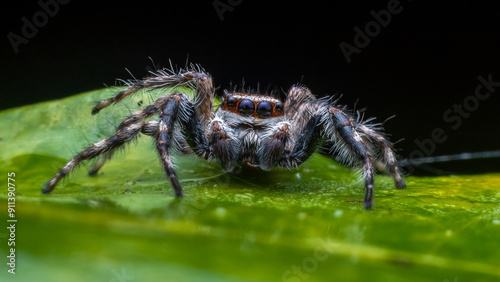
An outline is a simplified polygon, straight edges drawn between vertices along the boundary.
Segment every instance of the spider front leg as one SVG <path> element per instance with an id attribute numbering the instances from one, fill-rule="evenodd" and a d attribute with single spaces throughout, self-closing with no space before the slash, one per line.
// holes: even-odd
<path id="1" fill-rule="evenodd" d="M 209 126 L 209 130 L 210 130 L 208 138 L 211 150 L 211 155 L 209 159 L 217 158 L 221 166 L 224 171 L 231 171 L 235 168 L 236 160 L 239 154 L 240 146 L 239 142 L 235 136 L 234 136 L 232 131 L 222 119 L 216 116 L 211 122 Z"/>
<path id="2" fill-rule="evenodd" d="M 259 167 L 263 170 L 270 170 L 278 164 L 283 155 L 285 149 L 285 145 L 288 141 L 290 137 L 290 133 L 291 125 L 289 122 L 280 122 L 266 134 L 263 138 L 261 146 L 258 151 L 259 163 Z"/>

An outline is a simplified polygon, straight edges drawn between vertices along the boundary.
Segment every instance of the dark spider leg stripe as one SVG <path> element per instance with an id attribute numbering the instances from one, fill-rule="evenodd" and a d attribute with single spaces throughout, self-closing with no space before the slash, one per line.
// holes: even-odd
<path id="1" fill-rule="evenodd" d="M 378 145 L 381 149 L 383 153 L 384 159 L 386 162 L 389 169 L 393 176 L 394 182 L 398 189 L 406 189 L 406 184 L 404 180 L 401 175 L 400 169 L 397 163 L 396 157 L 392 149 L 391 143 L 379 133 L 361 124 L 358 128 L 368 137 L 368 139 Z"/>
<path id="2" fill-rule="evenodd" d="M 364 200 L 364 208 L 368 210 L 372 209 L 373 204 L 374 172 L 371 154 L 370 153 L 366 145 L 362 140 L 358 133 L 357 133 L 353 124 L 346 114 L 336 108 L 330 107 L 329 112 L 333 119 L 334 126 L 345 142 L 347 146 L 356 157 L 363 162 L 363 174 L 365 178 L 365 186 L 366 192 Z"/>
<path id="3" fill-rule="evenodd" d="M 58 172 L 54 178 L 47 183 L 45 188 L 42 191 L 42 193 L 50 193 L 55 187 L 60 180 L 69 173 L 81 162 L 85 160 L 89 160 L 94 158 L 104 153 L 108 154 L 117 148 L 128 142 L 135 136 L 138 134 L 143 126 L 143 124 L 133 124 L 129 126 L 121 129 L 116 132 L 113 136 L 106 139 L 100 141 L 92 145 L 77 155 L 71 160 Z"/>
<path id="4" fill-rule="evenodd" d="M 207 74 L 200 72 L 193 72 L 188 72 L 167 76 L 160 76 L 150 77 L 136 82 L 120 92 L 113 97 L 98 102 L 92 110 L 92 114 L 94 115 L 104 108 L 112 104 L 114 104 L 139 91 L 143 89 L 152 89 L 167 88 L 182 85 L 191 86 L 189 82 L 195 82 L 197 86 L 196 88 L 201 95 L 200 100 L 204 101 L 208 100 L 208 106 L 203 103 L 211 112 L 212 110 L 213 103 L 211 99 L 214 95 L 211 77 Z M 204 108 L 203 112 L 205 112 Z"/>
<path id="5" fill-rule="evenodd" d="M 315 115 L 308 121 L 302 130 L 301 130 L 294 147 L 291 152 L 284 152 L 282 159 L 278 162 L 280 166 L 289 167 L 295 167 L 301 164 L 309 158 L 314 152 L 320 144 L 322 140 L 321 135 L 321 125 L 320 127 L 321 115 Z"/>
<path id="6" fill-rule="evenodd" d="M 199 157 L 203 158 L 207 160 L 211 157 L 212 149 L 209 145 L 208 140 L 204 133 L 202 126 L 198 117 L 196 114 L 196 111 L 193 105 L 188 99 L 182 101 L 186 109 L 185 112 L 189 113 L 187 119 L 188 120 L 181 120 L 180 122 L 182 126 L 182 133 L 187 143 Z"/>
<path id="7" fill-rule="evenodd" d="M 174 124 L 177 118 L 181 96 L 179 95 L 174 95 L 169 97 L 170 99 L 162 110 L 160 114 L 160 118 L 156 142 L 156 146 L 163 166 L 167 176 L 169 179 L 175 192 L 175 196 L 183 196 L 183 191 L 177 178 L 170 155 L 168 151 L 172 144 L 172 141 L 174 129 Z"/>
<path id="8" fill-rule="evenodd" d="M 312 115 L 312 113 L 318 113 L 319 106 L 315 97 L 306 87 L 300 86 L 293 86 L 290 90 L 285 105 L 285 117 L 289 120 L 291 125 L 290 136 L 289 140 L 295 140 L 293 149 L 285 149 L 281 158 L 277 163 L 279 166 L 283 166 L 288 168 L 295 167 L 303 163 L 317 148 L 321 142 L 321 130 L 320 126 L 321 120 L 321 115 L 317 114 Z"/>

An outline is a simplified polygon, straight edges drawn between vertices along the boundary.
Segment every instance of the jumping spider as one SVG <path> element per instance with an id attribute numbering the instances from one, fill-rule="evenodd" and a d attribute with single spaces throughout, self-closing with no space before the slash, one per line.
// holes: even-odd
<path id="1" fill-rule="evenodd" d="M 111 98 L 98 102 L 92 110 L 93 116 L 109 105 L 114 104 L 142 90 L 162 89 L 183 86 L 196 90 L 196 97 L 193 101 L 185 94 L 181 92 L 170 93 L 159 98 L 150 105 L 126 118 L 117 128 L 115 135 L 91 145 L 73 158 L 47 183 L 41 193 L 50 193 L 61 179 L 69 173 L 82 161 L 101 157 L 88 174 L 95 175 L 116 149 L 130 141 L 140 133 L 153 137 L 164 169 L 177 196 L 182 196 L 183 192 L 174 170 L 171 158 L 172 150 L 185 154 L 195 154 L 206 160 L 218 160 L 224 171 L 232 171 L 236 166 L 247 165 L 269 171 L 276 166 L 291 168 L 301 165 L 320 147 L 328 147 L 327 155 L 345 161 L 349 164 L 361 164 L 366 192 L 364 200 L 364 209 L 371 209 L 373 205 L 374 173 L 374 163 L 391 172 L 397 189 L 405 189 L 405 184 L 391 144 L 378 125 L 371 124 L 337 106 L 332 99 L 318 99 L 303 85 L 292 86 L 284 103 L 275 97 L 238 91 L 224 92 L 223 100 L 220 106 L 214 111 L 215 90 L 211 76 L 200 67 L 194 65 L 190 68 L 176 72 L 161 70 L 142 80 L 128 81 L 128 87 Z M 159 113 L 159 121 L 144 121 Z"/>

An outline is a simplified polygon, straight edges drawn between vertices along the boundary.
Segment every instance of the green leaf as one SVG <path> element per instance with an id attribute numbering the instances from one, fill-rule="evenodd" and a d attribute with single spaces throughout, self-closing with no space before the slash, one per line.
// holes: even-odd
<path id="1" fill-rule="evenodd" d="M 148 92 L 106 109 L 94 117 L 90 113 L 93 102 L 114 95 L 112 90 L 100 90 L 63 99 L 4 111 L 0 113 L 0 169 L 6 184 L 9 172 L 15 172 L 16 275 L 9 274 L 5 262 L 0 275 L 2 281 L 308 281 L 497 281 L 500 274 L 500 239 L 500 174 L 442 177 L 407 177 L 408 189 L 396 190 L 389 176 L 376 176 L 375 210 L 365 212 L 360 201 L 364 195 L 363 186 L 356 174 L 327 158 L 316 155 L 298 169 L 291 170 L 275 169 L 271 173 L 245 167 L 234 174 L 222 173 L 218 165 L 191 157 L 179 157 L 175 159 L 178 175 L 186 196 L 177 200 L 163 171 L 150 138 L 144 136 L 128 146 L 107 163 L 97 177 L 88 177 L 89 164 L 80 166 L 49 195 L 40 195 L 41 185 L 51 178 L 72 157 L 90 144 L 111 135 L 121 120 L 137 109 L 140 100 L 147 105 L 159 95 Z M 7 205 L 8 191 L 5 183 L 0 193 L 1 211 L 0 248 L 3 254 L 10 254 Z"/>

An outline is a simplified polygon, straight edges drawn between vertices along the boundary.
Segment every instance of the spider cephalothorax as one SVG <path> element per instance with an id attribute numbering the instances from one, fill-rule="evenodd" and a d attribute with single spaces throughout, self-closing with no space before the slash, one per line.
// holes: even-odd
<path id="1" fill-rule="evenodd" d="M 185 93 L 175 92 L 162 96 L 150 105 L 126 118 L 117 128 L 115 135 L 91 145 L 68 162 L 44 188 L 43 193 L 50 193 L 62 178 L 70 172 L 82 161 L 101 157 L 88 175 L 95 175 L 117 148 L 131 140 L 140 133 L 153 137 L 163 166 L 177 196 L 183 196 L 183 191 L 177 179 L 170 156 L 172 151 L 188 154 L 195 154 L 206 160 L 217 160 L 225 171 L 230 171 L 241 164 L 268 170 L 277 166 L 290 168 L 297 167 L 305 161 L 320 147 L 327 147 L 326 154 L 351 164 L 360 164 L 365 181 L 365 189 L 364 208 L 371 209 L 373 204 L 374 172 L 374 162 L 391 173 L 398 188 L 403 189 L 405 185 L 391 144 L 377 126 L 362 121 L 328 99 L 317 99 L 306 86 L 296 85 L 291 87 L 284 102 L 274 97 L 263 95 L 240 92 L 225 92 L 221 105 L 214 111 L 215 90 L 211 76 L 199 67 L 195 66 L 190 69 L 177 72 L 162 70 L 143 80 L 129 81 L 126 88 L 113 97 L 99 102 L 92 110 L 92 114 L 97 114 L 100 110 L 125 98 L 141 90 L 149 90 L 174 87 L 182 85 L 196 90 L 196 99 L 190 99 Z M 155 115 L 159 116 L 158 121 L 144 121 Z"/>

